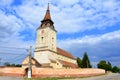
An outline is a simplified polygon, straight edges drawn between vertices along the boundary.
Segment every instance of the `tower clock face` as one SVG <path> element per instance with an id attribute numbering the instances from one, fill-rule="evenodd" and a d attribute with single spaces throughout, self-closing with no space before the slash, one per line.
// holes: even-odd
<path id="1" fill-rule="evenodd" d="M 44 34 L 44 30 L 42 30 L 41 33 Z"/>

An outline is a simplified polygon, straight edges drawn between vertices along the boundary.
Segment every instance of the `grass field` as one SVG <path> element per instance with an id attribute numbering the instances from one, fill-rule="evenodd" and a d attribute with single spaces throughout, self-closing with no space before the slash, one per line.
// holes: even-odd
<path id="1" fill-rule="evenodd" d="M 47 78 L 34 78 L 28 79 L 30 78 L 24 78 L 24 80 L 52 80 L 65 79 L 70 79 L 79 78 L 83 78 L 94 77 L 92 76 L 84 76 L 82 77 L 59 77 L 55 78 L 57 77 Z M 108 75 L 106 74 L 101 74 L 97 75 L 94 76 L 97 76 Z"/>
<path id="2" fill-rule="evenodd" d="M 23 80 L 59 80 L 56 78 L 32 78 L 30 79 L 26 78 Z"/>

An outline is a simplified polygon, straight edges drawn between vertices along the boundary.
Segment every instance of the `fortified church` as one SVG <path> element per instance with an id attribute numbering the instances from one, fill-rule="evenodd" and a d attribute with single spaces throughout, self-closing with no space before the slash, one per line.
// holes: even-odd
<path id="1" fill-rule="evenodd" d="M 42 21 L 41 20 L 41 24 L 37 29 L 36 44 L 34 53 L 34 57 L 32 57 L 32 66 L 39 67 L 55 68 L 77 68 L 76 58 L 73 57 L 73 55 L 57 47 L 56 42 L 56 34 L 57 32 L 54 26 L 54 22 L 52 21 L 49 8 L 49 3 L 48 5 L 45 16 L 44 17 Z M 22 63 L 22 67 L 26 66 L 28 64 L 29 58 L 28 56 Z"/>
<path id="2" fill-rule="evenodd" d="M 41 20 L 41 24 L 37 29 L 36 44 L 34 53 L 34 57 L 31 57 L 31 55 L 27 56 L 22 63 L 22 67 L 14 67 L 0 66 L 0 75 L 3 76 L 22 76 L 20 77 L 27 76 L 28 78 L 35 77 L 33 78 L 44 77 L 76 77 L 91 76 L 96 75 L 105 74 L 105 70 L 101 69 L 87 68 L 81 69 L 80 70 L 76 64 L 76 58 L 75 58 L 69 53 L 59 48 L 57 48 L 56 43 L 56 34 L 57 32 L 54 26 L 54 23 L 51 18 L 50 14 L 49 5 L 48 5 L 46 13 L 42 21 Z M 56 69 L 53 69 L 54 68 Z M 67 68 L 69 69 L 66 69 Z"/>

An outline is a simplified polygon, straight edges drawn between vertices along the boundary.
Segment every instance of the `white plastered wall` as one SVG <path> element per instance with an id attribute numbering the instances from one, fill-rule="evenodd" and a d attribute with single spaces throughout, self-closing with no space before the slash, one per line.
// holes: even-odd
<path id="1" fill-rule="evenodd" d="M 35 52 L 34 57 L 40 64 L 49 63 L 50 63 L 49 56 L 48 58 L 49 51 L 41 51 L 39 52 Z"/>

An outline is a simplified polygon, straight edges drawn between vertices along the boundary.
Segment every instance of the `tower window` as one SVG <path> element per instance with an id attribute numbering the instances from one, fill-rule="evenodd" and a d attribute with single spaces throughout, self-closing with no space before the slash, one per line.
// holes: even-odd
<path id="1" fill-rule="evenodd" d="M 52 41 L 53 43 L 54 39 L 52 36 Z"/>
<path id="2" fill-rule="evenodd" d="M 50 23 L 47 23 L 47 27 L 51 26 L 50 25 Z"/>
<path id="3" fill-rule="evenodd" d="M 45 37 L 41 37 L 41 38 L 43 42 L 43 38 Z"/>

